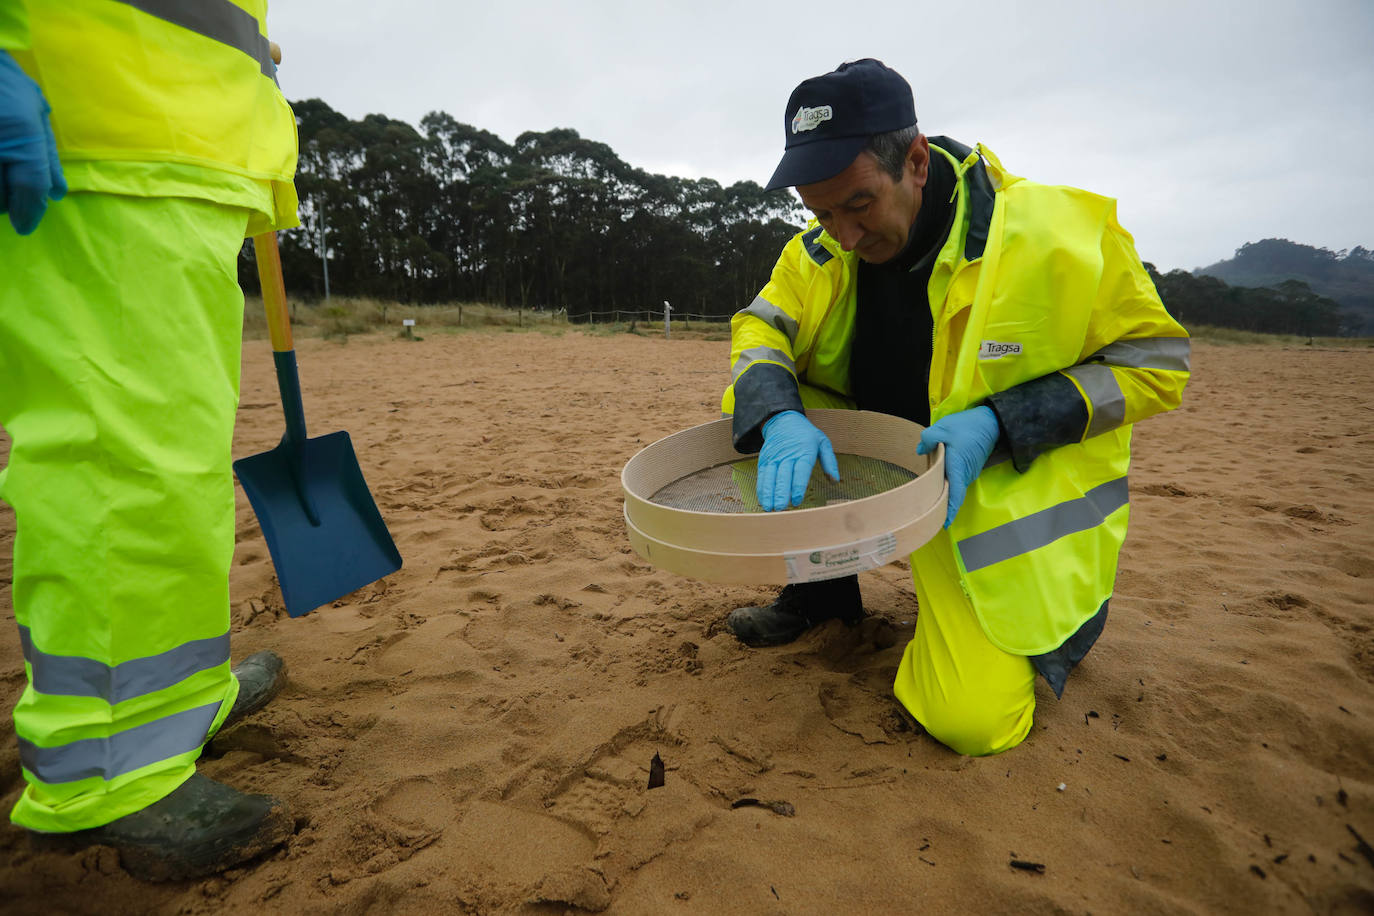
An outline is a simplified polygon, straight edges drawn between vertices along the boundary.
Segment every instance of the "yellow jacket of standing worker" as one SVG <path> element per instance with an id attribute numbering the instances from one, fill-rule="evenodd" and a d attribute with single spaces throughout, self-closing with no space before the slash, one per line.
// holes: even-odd
<path id="1" fill-rule="evenodd" d="M 958 175 L 952 230 L 936 258 L 928 290 L 935 327 L 928 391 L 932 422 L 1049 375 L 1067 377 L 1085 404 L 1087 421 L 1066 443 L 1047 450 L 1021 447 L 1010 434 L 1012 452 L 990 458 L 949 530 L 962 584 L 990 641 L 1007 652 L 1030 656 L 1053 651 L 1097 613 L 1111 595 L 1129 511 L 1127 485 L 1131 424 L 1178 404 L 1188 376 L 1189 344 L 1185 330 L 1166 312 L 1128 234 L 1116 221 L 1114 201 L 1082 190 L 1036 184 L 1008 173 L 990 151 L 933 137 L 930 154 L 945 156 Z M 808 390 L 828 394 L 833 407 L 849 396 L 849 359 L 856 303 L 856 255 L 846 252 L 814 223 L 788 243 L 759 297 L 732 319 L 732 361 L 734 381 L 759 363 L 783 366 Z M 914 576 L 939 575 L 925 560 L 926 547 L 911 555 Z M 734 383 L 724 392 L 723 411 L 734 413 Z"/>
<path id="2" fill-rule="evenodd" d="M 248 235 L 297 225 L 297 200 L 292 181 L 297 155 L 295 119 L 276 82 L 264 24 L 266 0 L 4 0 L 0 16 L 0 44 L 41 87 L 52 109 L 51 122 L 67 183 L 72 191 L 95 191 L 123 195 L 204 199 L 252 211 Z M 93 71 L 105 75 L 97 81 L 89 78 Z"/>

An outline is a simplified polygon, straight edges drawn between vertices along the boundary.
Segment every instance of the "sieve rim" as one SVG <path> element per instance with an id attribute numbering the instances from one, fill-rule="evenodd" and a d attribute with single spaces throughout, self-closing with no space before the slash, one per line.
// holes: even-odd
<path id="1" fill-rule="evenodd" d="M 748 457 L 734 450 L 730 435 L 731 418 L 716 420 L 667 436 L 639 450 L 626 464 L 621 474 L 626 520 L 646 536 L 680 548 L 708 554 L 778 555 L 822 547 L 826 544 L 886 535 L 901 529 L 946 499 L 943 445 L 929 456 L 914 453 L 924 427 L 898 417 L 872 411 L 809 410 L 806 415 L 831 438 L 837 452 L 885 460 L 916 474 L 915 478 L 886 491 L 829 505 L 774 512 L 718 512 L 676 508 L 651 502 L 651 497 L 664 486 L 692 473 Z"/>

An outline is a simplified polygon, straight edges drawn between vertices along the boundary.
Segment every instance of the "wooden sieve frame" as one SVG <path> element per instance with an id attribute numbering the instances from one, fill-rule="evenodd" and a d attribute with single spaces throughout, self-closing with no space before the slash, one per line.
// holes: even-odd
<path id="1" fill-rule="evenodd" d="M 654 566 L 692 578 L 734 584 L 784 584 L 833 578 L 873 568 L 903 557 L 930 540 L 944 524 L 947 497 L 943 444 L 927 457 L 915 453 L 924 427 L 898 417 L 870 411 L 809 409 L 806 416 L 829 437 L 836 452 L 884 460 L 917 474 L 914 480 L 872 496 L 828 506 L 764 513 L 700 512 L 654 504 L 648 500 L 663 487 L 692 473 L 744 458 L 731 443 L 731 418 L 723 418 L 676 433 L 645 447 L 628 461 L 621 474 L 627 532 L 634 551 Z"/>

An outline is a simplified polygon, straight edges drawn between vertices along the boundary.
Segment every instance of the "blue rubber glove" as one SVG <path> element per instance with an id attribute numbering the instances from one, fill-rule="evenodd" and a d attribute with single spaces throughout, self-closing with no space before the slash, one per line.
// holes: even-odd
<path id="1" fill-rule="evenodd" d="M 834 480 L 839 480 L 838 462 L 828 437 L 799 412 L 788 410 L 775 415 L 765 422 L 762 428 L 764 443 L 759 454 L 756 493 L 760 506 L 766 511 L 781 510 L 802 502 L 814 466 L 818 456 L 823 470 Z"/>
<path id="2" fill-rule="evenodd" d="M 935 450 L 937 443 L 943 443 L 946 447 L 944 459 L 945 475 L 949 485 L 947 515 L 944 527 L 948 528 L 956 516 L 963 502 L 968 488 L 978 476 L 997 442 L 1000 434 L 1000 424 L 993 410 L 985 405 L 952 414 L 940 419 L 923 431 L 917 449 L 917 454 L 924 455 Z"/>
<path id="3" fill-rule="evenodd" d="M 8 212 L 11 224 L 20 235 L 28 235 L 37 227 L 46 209 L 48 199 L 59 200 L 66 194 L 67 188 L 57 154 L 54 136 L 48 118 L 50 109 L 38 85 L 23 72 L 7 51 L 0 50 L 0 212 Z"/>

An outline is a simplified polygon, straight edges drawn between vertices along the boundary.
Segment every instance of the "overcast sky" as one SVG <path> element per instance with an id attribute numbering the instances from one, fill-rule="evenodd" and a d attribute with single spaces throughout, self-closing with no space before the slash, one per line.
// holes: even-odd
<path id="1" fill-rule="evenodd" d="M 1121 223 L 1135 235 L 1140 255 L 1163 270 L 1201 266 L 1229 257 L 1244 242 L 1278 236 L 1335 250 L 1374 243 L 1374 0 L 1039 0 L 812 2 L 589 0 L 580 3 L 533 0 L 340 2 L 336 0 L 272 0 L 269 33 L 285 49 L 279 80 L 289 99 L 318 97 L 353 119 L 376 112 L 415 124 L 435 109 L 513 142 L 521 132 L 566 127 L 608 145 L 624 160 L 647 171 L 720 180 L 767 180 L 782 151 L 784 103 L 797 83 L 852 59 L 876 56 L 912 83 L 921 130 L 989 146 L 1011 172 L 1039 181 L 1080 186 L 1118 198 Z"/>

